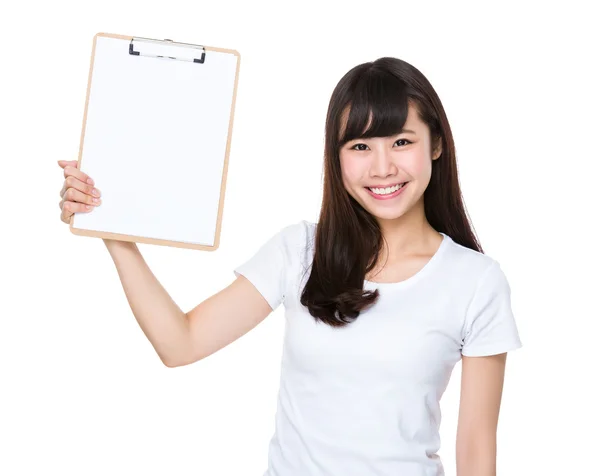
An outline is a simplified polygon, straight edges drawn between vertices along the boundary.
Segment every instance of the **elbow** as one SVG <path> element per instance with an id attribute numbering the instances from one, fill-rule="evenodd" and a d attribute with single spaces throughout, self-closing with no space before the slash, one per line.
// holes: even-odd
<path id="1" fill-rule="evenodd" d="M 176 345 L 163 348 L 160 350 L 155 347 L 156 352 L 164 365 L 169 368 L 173 368 L 185 366 L 190 364 L 194 361 L 190 357 L 191 351 L 188 346 L 180 343 Z"/>
<path id="2" fill-rule="evenodd" d="M 187 365 L 189 363 L 181 359 L 170 357 L 159 355 L 160 359 L 164 366 L 168 368 L 175 368 Z"/>
<path id="3" fill-rule="evenodd" d="M 202 359 L 200 358 L 192 358 L 188 355 L 168 356 L 159 355 L 162 362 L 166 367 L 171 368 L 186 366 L 195 362 Z"/>
<path id="4" fill-rule="evenodd" d="M 175 361 L 170 361 L 163 359 L 161 359 L 163 364 L 168 368 L 174 368 L 179 367 L 182 365 L 178 363 L 173 362 Z"/>

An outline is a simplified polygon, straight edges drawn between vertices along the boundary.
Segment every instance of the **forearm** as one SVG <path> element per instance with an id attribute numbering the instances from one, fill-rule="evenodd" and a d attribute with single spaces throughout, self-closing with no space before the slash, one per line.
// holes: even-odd
<path id="1" fill-rule="evenodd" d="M 174 366 L 181 362 L 186 353 L 189 342 L 188 320 L 185 314 L 176 304 L 154 275 L 148 266 L 135 243 L 122 241 L 104 240 L 108 250 L 114 262 L 129 305 L 140 327 L 165 365 Z"/>
<path id="2" fill-rule="evenodd" d="M 482 442 L 474 443 L 467 446 L 457 446 L 456 457 L 457 476 L 496 476 L 496 446 L 495 442 L 489 442 L 487 445 Z"/>

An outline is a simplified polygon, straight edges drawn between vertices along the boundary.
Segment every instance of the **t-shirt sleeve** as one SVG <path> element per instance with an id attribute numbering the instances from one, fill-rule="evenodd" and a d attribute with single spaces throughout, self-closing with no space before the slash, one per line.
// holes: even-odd
<path id="1" fill-rule="evenodd" d="M 272 236 L 246 261 L 234 269 L 234 273 L 237 278 L 240 274 L 248 279 L 261 294 L 269 304 L 273 311 L 283 302 L 284 296 L 286 277 L 285 268 L 285 245 L 284 240 L 285 234 L 288 228 L 286 227 Z"/>
<path id="2" fill-rule="evenodd" d="M 521 348 L 522 344 L 519 335 L 511 304 L 511 290 L 505 275 L 497 261 L 493 261 L 491 265 L 484 272 L 473 297 L 468 307 L 466 315 L 465 330 L 461 352 L 466 356 L 481 356 L 494 355 Z"/>

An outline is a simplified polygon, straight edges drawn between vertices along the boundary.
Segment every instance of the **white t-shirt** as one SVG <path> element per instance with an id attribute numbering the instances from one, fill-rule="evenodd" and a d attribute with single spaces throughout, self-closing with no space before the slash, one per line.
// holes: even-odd
<path id="1" fill-rule="evenodd" d="M 439 454 L 440 399 L 446 388 L 454 366 L 462 357 L 491 355 L 514 350 L 522 346 L 511 308 L 510 287 L 497 261 L 488 256 L 460 245 L 445 234 L 437 252 L 418 273 L 399 283 L 376 283 L 365 280 L 364 289 L 379 289 L 380 296 L 377 302 L 346 327 L 334 328 L 314 319 L 300 303 L 300 294 L 310 273 L 316 224 L 303 220 L 284 228 L 273 236 L 248 260 L 233 271 L 249 279 L 275 310 L 283 302 L 285 309 L 285 332 L 274 436 L 269 443 L 268 468 L 263 476 L 441 476 L 445 474 Z"/>

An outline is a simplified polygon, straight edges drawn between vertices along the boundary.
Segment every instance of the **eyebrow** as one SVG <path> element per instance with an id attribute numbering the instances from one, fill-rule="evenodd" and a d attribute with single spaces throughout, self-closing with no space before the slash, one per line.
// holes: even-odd
<path id="1" fill-rule="evenodd" d="M 416 132 L 412 130 L 408 129 L 402 129 L 401 131 L 394 134 L 392 135 L 397 135 L 405 133 L 409 133 L 417 135 L 416 134 Z M 361 140 L 363 139 L 357 138 L 353 140 Z M 390 137 L 392 137 L 391 135 Z"/>

